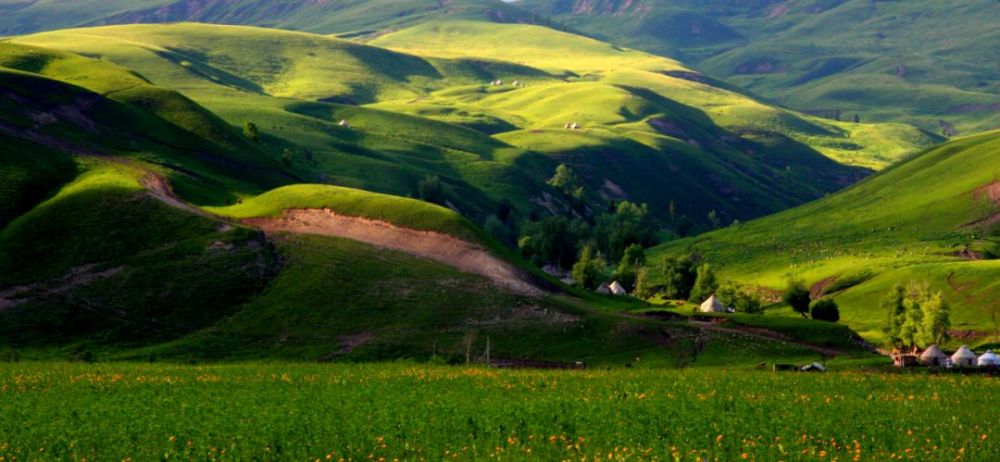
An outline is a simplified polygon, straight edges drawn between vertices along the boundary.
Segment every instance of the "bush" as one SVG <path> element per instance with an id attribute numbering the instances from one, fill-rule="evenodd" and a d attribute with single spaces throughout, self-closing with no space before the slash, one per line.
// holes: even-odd
<path id="1" fill-rule="evenodd" d="M 838 322 L 840 318 L 839 307 L 833 299 L 821 299 L 812 304 L 811 315 L 814 320 L 818 320 L 832 322 Z"/>

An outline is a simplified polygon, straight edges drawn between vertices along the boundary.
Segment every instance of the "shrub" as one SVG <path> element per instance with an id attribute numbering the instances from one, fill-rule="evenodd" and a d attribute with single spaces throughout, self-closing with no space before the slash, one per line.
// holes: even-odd
<path id="1" fill-rule="evenodd" d="M 833 299 L 828 298 L 819 300 L 812 304 L 811 315 L 814 320 L 818 320 L 832 322 L 838 322 L 840 319 L 839 307 Z"/>
<path id="2" fill-rule="evenodd" d="M 793 310 L 806 318 L 809 312 L 811 299 L 809 291 L 801 280 L 791 279 L 783 295 L 782 299 L 784 303 L 789 305 Z"/>

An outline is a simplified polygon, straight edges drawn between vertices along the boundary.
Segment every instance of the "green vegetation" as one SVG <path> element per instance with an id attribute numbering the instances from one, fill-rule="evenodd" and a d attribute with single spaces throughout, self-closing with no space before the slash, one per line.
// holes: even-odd
<path id="1" fill-rule="evenodd" d="M 836 195 L 763 219 L 737 225 L 690 239 L 671 242 L 651 252 L 651 261 L 659 261 L 666 255 L 702 254 L 717 267 L 721 278 L 781 290 L 789 276 L 803 279 L 812 287 L 814 296 L 833 296 L 840 308 L 842 320 L 872 340 L 888 340 L 881 331 L 886 313 L 875 305 L 896 283 L 927 282 L 933 292 L 941 291 L 951 308 L 951 329 L 992 334 L 997 330 L 989 314 L 1000 294 L 996 275 L 999 267 L 989 251 L 997 245 L 996 210 L 997 169 L 994 155 L 1000 147 L 1000 136 L 995 132 L 962 139 L 929 150 Z M 654 281 L 666 277 L 652 265 Z M 850 283 L 835 284 L 842 277 Z"/>
<path id="2" fill-rule="evenodd" d="M 974 0 L 957 5 L 928 0 L 902 2 L 857 0 L 833 1 L 794 0 L 785 2 L 744 2 L 737 4 L 724 0 L 641 0 L 626 2 L 610 0 L 583 1 L 521 0 L 522 7 L 608 41 L 678 58 L 713 76 L 724 78 L 730 83 L 777 100 L 790 107 L 832 119 L 908 123 L 937 133 L 966 134 L 1000 127 L 1000 99 L 995 61 L 988 53 L 1000 45 L 1000 34 L 991 26 L 1000 20 L 994 0 Z"/>
<path id="3" fill-rule="evenodd" d="M 27 363 L 0 365 L 0 410 L 6 418 L 0 421 L 0 457 L 7 459 L 190 458 L 296 460 L 409 459 L 503 460 L 540 459 L 649 459 L 657 455 L 679 459 L 760 460 L 804 459 L 877 460 L 911 457 L 933 460 L 989 461 L 998 452 L 994 409 L 981 403 L 997 399 L 997 384 L 988 378 L 950 375 L 841 373 L 819 374 L 783 374 L 760 371 L 702 370 L 665 371 L 655 370 L 509 371 L 402 364 L 360 365 L 251 364 L 226 366 L 182 366 L 151 364 L 75 364 Z"/>
<path id="4" fill-rule="evenodd" d="M 686 231 L 758 217 L 826 194 L 936 139 L 915 129 L 889 125 L 858 125 L 808 117 L 765 104 L 734 90 L 681 78 L 691 73 L 677 62 L 538 26 L 453 19 L 428 21 L 373 39 L 368 45 L 325 36 L 243 27 L 194 24 L 121 26 L 59 31 L 15 38 L 15 42 L 91 55 L 140 72 L 155 85 L 181 91 L 237 128 L 252 121 L 261 140 L 254 144 L 305 182 L 327 183 L 402 196 L 425 197 L 420 186 L 435 177 L 441 184 L 432 201 L 450 205 L 480 225 L 490 221 L 506 198 L 516 209 L 515 217 L 494 229 L 505 236 L 516 233 L 525 217 L 562 211 L 580 202 L 595 211 L 622 199 L 648 204 L 654 217 L 666 218 L 671 200 L 676 206 L 671 228 Z M 572 166 L 583 192 L 546 185 L 560 163 Z M 575 123 L 583 129 L 565 129 Z"/>

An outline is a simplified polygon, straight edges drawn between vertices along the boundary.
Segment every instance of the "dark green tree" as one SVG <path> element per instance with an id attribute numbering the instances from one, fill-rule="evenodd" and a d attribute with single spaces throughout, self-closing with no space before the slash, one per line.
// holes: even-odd
<path id="1" fill-rule="evenodd" d="M 711 267 L 707 262 L 698 267 L 696 280 L 690 294 L 689 301 L 699 303 L 709 298 L 718 288 L 718 281 Z"/>
<path id="2" fill-rule="evenodd" d="M 782 298 L 783 302 L 791 307 L 795 312 L 800 314 L 804 318 L 809 317 L 811 298 L 809 290 L 801 280 L 795 279 L 790 279 Z"/>
<path id="3" fill-rule="evenodd" d="M 594 250 L 593 246 L 587 245 L 582 250 L 579 259 L 572 269 L 572 276 L 575 282 L 582 287 L 589 289 L 596 289 L 601 282 L 603 272 L 606 266 L 605 262 L 598 252 Z"/>
<path id="4" fill-rule="evenodd" d="M 837 323 L 840 319 L 840 314 L 838 304 L 832 299 L 828 298 L 824 298 L 813 303 L 811 309 L 811 319 Z"/>
<path id="5" fill-rule="evenodd" d="M 256 124 L 252 122 L 248 121 L 244 124 L 243 132 L 245 137 L 249 140 L 253 142 L 258 142 L 260 138 L 259 130 Z"/>

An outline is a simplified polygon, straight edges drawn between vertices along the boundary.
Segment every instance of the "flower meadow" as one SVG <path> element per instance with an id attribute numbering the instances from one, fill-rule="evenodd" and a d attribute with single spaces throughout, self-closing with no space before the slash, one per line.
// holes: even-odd
<path id="1" fill-rule="evenodd" d="M 838 372 L 824 374 L 778 373 L 753 370 L 695 369 L 676 370 L 630 369 L 567 371 L 518 371 L 407 364 L 341 365 L 267 363 L 201 366 L 154 364 L 0 363 L 0 462 L 46 460 L 286 460 L 333 461 L 550 460 L 777 461 L 1000 460 L 1000 381 L 989 377 L 918 373 Z"/>

